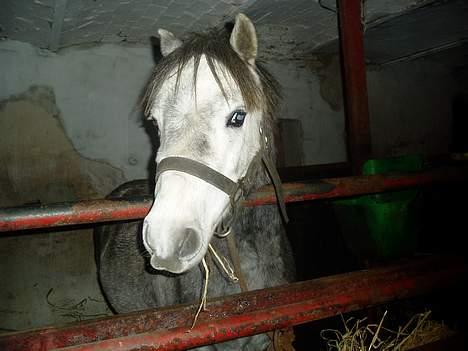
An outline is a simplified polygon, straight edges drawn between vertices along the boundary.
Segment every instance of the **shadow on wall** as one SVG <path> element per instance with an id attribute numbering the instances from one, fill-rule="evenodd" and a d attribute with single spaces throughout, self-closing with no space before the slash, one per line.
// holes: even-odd
<path id="1" fill-rule="evenodd" d="M 86 159 L 79 154 L 67 136 L 62 125 L 60 112 L 56 106 L 54 92 L 50 87 L 42 86 L 32 86 L 27 92 L 9 98 L 0 102 L 0 190 L 2 194 L 0 201 L 0 206 L 10 206 L 39 201 L 43 203 L 102 197 L 125 180 L 121 171 L 103 162 Z"/>
<path id="2" fill-rule="evenodd" d="M 339 111 L 344 113 L 343 108 L 343 98 L 342 81 L 340 64 L 340 60 L 338 54 L 323 54 L 319 55 L 316 55 L 305 61 L 308 68 L 318 76 L 320 83 L 320 95 L 333 111 Z"/>

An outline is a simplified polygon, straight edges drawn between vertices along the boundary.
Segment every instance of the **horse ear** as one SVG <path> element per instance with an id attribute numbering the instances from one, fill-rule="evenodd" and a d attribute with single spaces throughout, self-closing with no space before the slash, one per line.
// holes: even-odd
<path id="1" fill-rule="evenodd" d="M 160 38 L 160 42 L 161 52 L 163 56 L 167 56 L 175 50 L 182 45 L 182 41 L 177 38 L 176 37 L 172 32 L 163 29 L 159 29 L 158 32 Z"/>
<path id="2" fill-rule="evenodd" d="M 155 36 L 152 36 L 150 37 L 151 49 L 154 63 L 156 64 L 162 59 L 161 46 L 160 42 L 161 42 L 160 38 Z"/>
<path id="3" fill-rule="evenodd" d="M 230 39 L 230 43 L 235 52 L 245 61 L 252 65 L 254 64 L 257 54 L 258 45 L 257 44 L 257 38 L 255 28 L 253 24 L 249 18 L 243 14 L 239 13 L 236 17 L 234 27 L 231 34 Z"/>

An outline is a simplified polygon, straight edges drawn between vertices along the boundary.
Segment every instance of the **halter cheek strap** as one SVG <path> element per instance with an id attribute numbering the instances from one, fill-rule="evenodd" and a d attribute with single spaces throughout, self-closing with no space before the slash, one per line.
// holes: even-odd
<path id="1" fill-rule="evenodd" d="M 281 181 L 278 173 L 275 167 L 272 163 L 270 159 L 262 156 L 262 161 L 272 182 L 274 188 L 277 201 L 279 206 L 280 212 L 286 225 L 289 221 L 286 209 Z"/>

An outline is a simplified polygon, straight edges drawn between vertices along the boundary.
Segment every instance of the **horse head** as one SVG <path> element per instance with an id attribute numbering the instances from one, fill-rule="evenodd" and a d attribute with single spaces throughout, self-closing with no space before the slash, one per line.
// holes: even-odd
<path id="1" fill-rule="evenodd" d="M 160 141 L 156 159 L 158 166 L 153 205 L 143 222 L 143 243 L 149 253 L 152 267 L 174 273 L 183 273 L 198 264 L 205 255 L 214 232 L 232 216 L 242 197 L 253 188 L 259 186 L 258 179 L 263 177 L 265 172 L 260 166 L 259 153 L 272 153 L 272 111 L 278 101 L 278 92 L 276 83 L 257 61 L 257 39 L 254 25 L 245 15 L 239 14 L 236 18 L 232 31 L 217 30 L 204 34 L 195 34 L 184 43 L 166 30 L 159 30 L 162 59 L 156 67 L 145 97 L 147 116 L 157 125 Z M 227 190 L 218 184 L 223 183 L 234 185 L 233 189 Z"/>

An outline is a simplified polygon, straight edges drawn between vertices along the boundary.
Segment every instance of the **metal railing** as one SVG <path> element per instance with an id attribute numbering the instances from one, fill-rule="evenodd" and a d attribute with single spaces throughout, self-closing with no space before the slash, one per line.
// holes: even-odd
<path id="1" fill-rule="evenodd" d="M 6 208 L 0 209 L 0 232 L 25 230 L 26 229 L 59 227 L 61 226 L 114 221 L 139 219 L 144 217 L 150 209 L 152 197 L 131 197 L 133 198 L 110 199 L 60 203 Z M 399 190 L 412 187 L 454 182 L 460 182 L 468 180 L 468 167 L 444 167 L 418 173 L 388 176 L 382 175 L 344 177 L 323 179 L 315 182 L 289 183 L 283 184 L 285 203 L 345 197 Z M 256 206 L 276 203 L 276 198 L 272 186 L 265 186 L 254 193 L 244 202 L 244 206 Z"/>
<path id="2" fill-rule="evenodd" d="M 0 349 L 6 351 L 35 350 L 40 351 L 66 348 L 67 351 L 142 350 L 181 350 L 252 335 L 280 328 L 284 328 L 391 301 L 430 292 L 439 287 L 444 287 L 465 277 L 468 272 L 466 262 L 455 257 L 429 256 L 386 267 L 348 273 L 272 288 L 243 293 L 210 300 L 207 305 L 207 312 L 201 314 L 195 327 L 190 330 L 193 315 L 198 305 L 175 306 L 167 308 L 124 314 L 93 321 L 86 321 L 60 328 L 49 328 L 13 334 L 0 337 Z"/>

